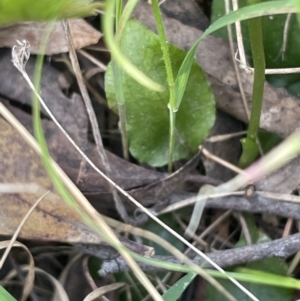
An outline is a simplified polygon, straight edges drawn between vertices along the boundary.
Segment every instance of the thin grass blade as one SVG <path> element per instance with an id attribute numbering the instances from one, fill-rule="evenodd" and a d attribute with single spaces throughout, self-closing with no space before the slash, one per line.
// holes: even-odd
<path id="1" fill-rule="evenodd" d="M 275 1 L 265 2 L 245 7 L 238 10 L 230 13 L 222 17 L 213 23 L 194 44 L 187 54 L 182 64 L 175 81 L 175 110 L 178 110 L 184 94 L 194 57 L 197 50 L 199 44 L 205 37 L 214 32 L 225 26 L 232 24 L 238 21 L 242 21 L 248 19 L 260 16 L 279 14 L 294 13 L 298 11 L 298 8 L 295 4 L 295 0 L 289 0 L 285 1 Z"/>

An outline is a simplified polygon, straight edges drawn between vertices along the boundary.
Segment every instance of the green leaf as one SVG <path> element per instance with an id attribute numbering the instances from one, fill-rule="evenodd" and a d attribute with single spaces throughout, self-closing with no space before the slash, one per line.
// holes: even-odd
<path id="1" fill-rule="evenodd" d="M 81 17 L 91 15 L 95 13 L 95 7 L 101 7 L 99 3 L 92 4 L 90 0 L 61 0 L 57 1 L 49 0 L 16 0 L 10 1 L 4 0 L 0 0 L 0 25 L 4 25 L 17 22 L 28 21 L 43 21 L 57 19 L 65 19 L 73 17 Z"/>
<path id="2" fill-rule="evenodd" d="M 0 287 L 0 300 L 3 301 L 16 301 L 16 299 L 12 296 L 1 286 Z"/>
<path id="3" fill-rule="evenodd" d="M 164 301 L 176 301 L 182 294 L 185 290 L 187 288 L 197 275 L 198 274 L 193 273 L 189 273 L 187 274 L 176 282 L 163 296 Z"/>
<path id="4" fill-rule="evenodd" d="M 161 93 L 151 91 L 140 85 L 125 73 L 122 79 L 125 98 L 126 124 L 131 154 L 140 161 L 155 166 L 162 166 L 168 163 L 169 137 L 169 113 L 168 109 L 169 93 L 165 67 L 158 37 L 148 29 L 136 21 L 129 21 L 124 30 L 120 43 L 121 50 L 131 61 L 137 67 L 151 78 L 165 87 L 165 91 Z M 190 76 L 180 109 L 176 114 L 175 141 L 173 160 L 190 157 L 197 149 L 199 145 L 207 135 L 215 120 L 215 102 L 204 73 L 197 64 L 193 62 Z M 117 112 L 115 91 L 111 66 L 108 67 L 105 79 L 105 88 L 109 106 Z M 176 75 L 184 58 L 186 53 L 172 45 L 168 45 L 174 74 Z"/>

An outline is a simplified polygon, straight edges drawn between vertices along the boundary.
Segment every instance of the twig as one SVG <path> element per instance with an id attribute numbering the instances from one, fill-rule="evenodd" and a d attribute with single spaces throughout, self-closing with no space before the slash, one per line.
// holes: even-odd
<path id="1" fill-rule="evenodd" d="M 280 199 L 276 199 L 265 196 L 260 195 L 260 191 L 258 191 L 250 198 L 245 197 L 241 191 L 239 195 L 235 194 L 230 196 L 218 197 L 208 199 L 206 203 L 206 208 L 229 209 L 240 211 L 250 212 L 257 213 L 266 213 L 280 216 L 289 218 L 300 219 L 300 203 L 283 201 Z M 175 210 L 174 208 L 176 204 L 177 205 L 176 210 L 183 207 L 193 203 L 197 201 L 198 198 L 196 194 L 190 194 L 187 193 L 183 194 L 178 194 L 170 196 L 169 201 L 174 204 L 169 206 L 157 213 L 158 215 Z M 187 198 L 183 201 L 185 202 L 184 206 L 180 206 L 176 203 L 182 202 L 183 198 Z M 296 197 L 295 195 L 290 197 Z"/>
<path id="2" fill-rule="evenodd" d="M 243 43 L 243 39 L 241 27 L 241 23 L 239 21 L 235 23 L 237 40 L 239 56 L 240 56 L 240 68 L 244 70 L 246 70 L 247 73 L 248 68 L 246 60 L 245 52 Z M 236 0 L 232 0 L 233 9 L 234 11 L 238 10 L 238 1 Z"/>
<path id="3" fill-rule="evenodd" d="M 219 157 L 214 155 L 206 149 L 204 147 L 200 147 L 201 150 L 205 157 L 221 165 L 234 172 L 238 174 L 246 174 L 243 170 L 236 166 L 230 163 Z"/>
<path id="4" fill-rule="evenodd" d="M 230 214 L 231 216 L 232 210 L 228 210 L 220 216 L 204 230 L 199 236 L 199 238 L 203 238 L 202 239 L 211 232 L 217 227 L 226 219 L 227 219 Z"/>
<path id="5" fill-rule="evenodd" d="M 81 49 L 80 49 L 76 51 L 78 51 L 78 52 L 89 60 L 101 69 L 102 72 L 107 70 L 107 66 L 98 60 L 93 56 L 91 55 L 87 52 Z"/>
<path id="6" fill-rule="evenodd" d="M 69 24 L 67 20 L 62 21 L 63 26 L 67 42 L 68 42 L 70 57 L 71 61 L 77 80 L 83 99 L 85 103 L 90 122 L 91 122 L 92 129 L 95 142 L 98 153 L 104 165 L 106 175 L 111 178 L 111 171 L 110 164 L 108 159 L 103 145 L 97 120 L 90 98 L 86 88 L 79 64 L 76 54 L 72 38 L 70 31 Z M 115 202 L 115 206 L 118 212 L 123 220 L 128 223 L 133 222 L 129 217 L 125 208 L 114 186 L 110 184 L 110 188 Z"/>
<path id="7" fill-rule="evenodd" d="M 239 68 L 238 67 L 237 61 L 235 58 L 234 42 L 233 41 L 232 29 L 231 25 L 228 25 L 227 27 L 229 42 L 230 50 L 232 59 L 239 88 L 242 98 L 242 100 L 245 112 L 248 120 L 250 119 L 250 113 L 245 93 L 241 79 L 240 72 Z M 230 11 L 230 9 L 229 0 L 225 0 L 225 11 L 227 15 Z M 237 31 L 240 29 L 240 22 L 236 22 L 236 31 L 237 37 L 241 37 L 238 33 L 241 31 Z"/>
<path id="8" fill-rule="evenodd" d="M 242 228 L 242 231 L 243 235 L 245 238 L 247 245 L 252 245 L 253 243 L 250 232 L 245 216 L 239 212 L 237 214 L 237 218 L 239 221 Z"/>
<path id="9" fill-rule="evenodd" d="M 300 249 L 300 234 L 298 233 L 285 238 L 283 238 L 265 243 L 257 244 L 245 247 L 215 252 L 207 254 L 208 257 L 220 266 L 224 268 L 230 266 L 246 263 L 270 257 L 276 257 L 285 258 L 292 255 Z M 128 271 L 129 269 L 125 261 L 121 257 L 114 260 L 104 262 L 98 273 L 103 277 L 109 274 L 116 273 L 122 271 Z M 181 262 L 171 256 L 154 256 L 153 259 L 157 259 L 165 262 L 181 264 Z M 162 270 L 162 269 L 143 263 L 139 263 L 142 270 L 150 272 Z M 197 255 L 193 260 L 194 264 L 200 265 L 204 264 L 204 268 L 213 268 L 202 259 Z"/>
<path id="10" fill-rule="evenodd" d="M 279 56 L 281 53 L 282 59 L 283 60 L 285 59 L 284 55 L 285 56 L 286 49 L 288 38 L 288 31 L 292 14 L 290 13 L 288 14 L 287 15 L 284 27 L 283 38 L 283 44 L 280 50 Z"/>
<path id="11" fill-rule="evenodd" d="M 293 219 L 291 218 L 289 218 L 286 223 L 282 236 L 283 237 L 287 237 L 289 236 L 292 229 L 293 223 Z"/>
<path id="12" fill-rule="evenodd" d="M 207 199 L 209 200 L 218 199 L 228 196 L 238 195 L 242 195 L 245 193 L 243 192 L 239 191 L 237 192 L 213 193 L 208 196 L 199 194 L 197 195 L 193 194 L 193 197 L 187 198 L 189 199 L 180 200 L 168 206 L 156 214 L 165 214 L 165 213 L 180 209 L 189 205 L 195 204 L 196 202 L 203 201 Z"/>
<path id="13" fill-rule="evenodd" d="M 242 136 L 246 134 L 248 132 L 244 131 L 242 131 L 238 132 L 229 134 L 216 135 L 205 139 L 205 142 L 214 143 L 215 143 L 227 140 L 238 136 Z"/>

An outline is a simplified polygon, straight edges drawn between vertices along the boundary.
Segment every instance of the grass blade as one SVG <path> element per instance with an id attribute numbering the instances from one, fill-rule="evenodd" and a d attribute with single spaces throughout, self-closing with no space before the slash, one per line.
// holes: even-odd
<path id="1" fill-rule="evenodd" d="M 194 44 L 187 54 L 182 64 L 175 81 L 175 108 L 178 110 L 184 94 L 190 72 L 194 57 L 198 47 L 199 43 L 207 36 L 223 27 L 234 23 L 240 21 L 266 15 L 283 14 L 290 13 L 294 13 L 298 11 L 298 9 L 295 5 L 294 0 L 288 0 L 286 1 L 275 1 L 265 2 L 245 7 L 238 10 L 230 13 L 222 17 L 213 23 Z"/>
<path id="2" fill-rule="evenodd" d="M 155 82 L 147 76 L 137 68 L 123 55 L 118 46 L 114 40 L 113 30 L 113 26 L 114 10 L 115 0 L 106 0 L 106 7 L 105 14 L 103 20 L 103 28 L 107 45 L 113 57 L 118 63 L 119 66 L 123 68 L 127 73 L 139 83 L 144 86 L 151 90 L 161 92 L 165 89 L 161 85 Z"/>

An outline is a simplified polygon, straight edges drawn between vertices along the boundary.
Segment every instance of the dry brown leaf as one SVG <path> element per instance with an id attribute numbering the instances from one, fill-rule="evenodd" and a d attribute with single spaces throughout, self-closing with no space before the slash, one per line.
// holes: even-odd
<path id="1" fill-rule="evenodd" d="M 77 242 L 83 241 L 96 242 L 102 242 L 101 238 L 97 235 L 91 232 L 80 220 L 78 214 L 65 205 L 64 201 L 54 192 L 45 197 L 37 210 L 33 213 L 21 231 L 20 236 L 25 238 Z M 35 182 L 48 191 L 54 188 L 45 170 L 39 157 L 27 144 L 11 125 L 8 124 L 4 119 L 0 118 L 0 182 L 5 183 L 12 183 L 17 182 L 22 183 Z M 1 216 L 1 224 L 0 231 L 1 235 L 12 235 L 17 228 L 20 222 L 30 208 L 39 196 L 26 194 L 4 194 L 0 196 Z"/>
<path id="2" fill-rule="evenodd" d="M 14 25 L 0 29 L 0 47 L 8 47 L 12 48 L 16 43 L 16 40 L 27 40 L 31 46 L 31 54 L 37 54 L 40 50 L 40 45 L 47 26 L 47 22 L 27 22 Z M 103 35 L 82 19 L 72 19 L 70 22 L 70 28 L 72 35 L 75 48 L 79 49 L 89 45 L 96 44 Z M 61 22 L 56 22 L 51 34 L 45 53 L 47 55 L 51 55 L 68 52 L 68 48 Z"/>
<path id="3" fill-rule="evenodd" d="M 78 214 L 65 203 L 57 193 L 53 192 L 45 196 L 44 200 L 40 203 L 37 209 L 33 212 L 20 232 L 20 237 L 25 238 L 39 240 L 61 241 L 70 243 L 85 244 L 99 244 L 106 245 L 102 238 L 83 223 Z M 35 182 L 40 186 L 42 191 L 47 190 L 53 190 L 53 186 L 42 163 L 40 158 L 11 125 L 7 123 L 4 119 L 0 118 L 0 183 L 22 183 Z M 19 193 L 17 194 L 0 194 L 0 201 L 1 210 L 0 215 L 0 235 L 13 235 L 18 226 L 25 215 L 36 201 L 37 195 Z M 150 255 L 153 249 L 120 237 L 125 246 L 138 253 Z M 105 252 L 113 253 L 110 247 L 105 246 Z"/>

